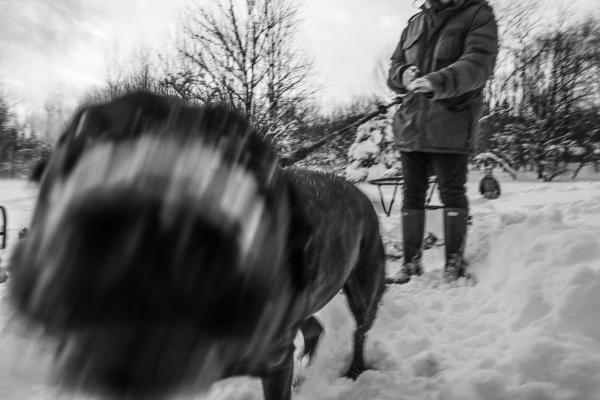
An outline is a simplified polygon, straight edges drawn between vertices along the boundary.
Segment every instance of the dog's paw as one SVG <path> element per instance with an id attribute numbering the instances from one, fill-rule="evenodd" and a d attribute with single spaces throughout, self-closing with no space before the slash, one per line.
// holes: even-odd
<path id="1" fill-rule="evenodd" d="M 364 366 L 351 366 L 349 370 L 344 375 L 344 377 L 349 378 L 353 380 L 355 380 L 365 371 L 369 369 Z"/>

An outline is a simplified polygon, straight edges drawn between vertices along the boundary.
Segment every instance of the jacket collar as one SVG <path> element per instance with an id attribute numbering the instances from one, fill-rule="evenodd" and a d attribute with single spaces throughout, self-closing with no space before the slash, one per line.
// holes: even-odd
<path id="1" fill-rule="evenodd" d="M 457 10 L 462 8 L 466 5 L 480 1 L 478 0 L 455 0 L 450 4 L 442 8 L 438 8 L 428 0 L 420 7 L 425 11 L 429 11 L 428 10 L 432 11 L 437 12 L 448 10 Z"/>

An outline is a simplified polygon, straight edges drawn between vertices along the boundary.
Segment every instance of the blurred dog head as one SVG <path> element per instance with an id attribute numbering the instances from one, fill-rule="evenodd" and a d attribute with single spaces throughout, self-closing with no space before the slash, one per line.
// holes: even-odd
<path id="1" fill-rule="evenodd" d="M 60 343 L 61 379 L 70 386 L 125 395 L 158 396 L 180 386 L 201 388 L 225 375 L 239 357 L 259 360 L 274 338 L 279 321 L 284 318 L 292 280 L 286 266 L 286 243 L 289 225 L 288 196 L 273 148 L 263 142 L 242 117 L 223 106 L 192 107 L 173 99 L 145 93 L 135 93 L 106 104 L 81 109 L 63 135 L 42 174 L 39 196 L 28 238 L 21 242 L 13 257 L 11 297 L 23 315 L 40 324 Z"/>

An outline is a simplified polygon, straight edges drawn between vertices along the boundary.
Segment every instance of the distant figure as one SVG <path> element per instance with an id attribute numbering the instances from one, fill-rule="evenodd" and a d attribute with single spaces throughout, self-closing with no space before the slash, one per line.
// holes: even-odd
<path id="1" fill-rule="evenodd" d="M 486 167 L 485 172 L 485 176 L 480 180 L 479 190 L 480 194 L 484 197 L 488 199 L 496 199 L 500 196 L 501 192 L 500 186 L 498 181 L 493 175 L 493 169 L 490 167 Z"/>

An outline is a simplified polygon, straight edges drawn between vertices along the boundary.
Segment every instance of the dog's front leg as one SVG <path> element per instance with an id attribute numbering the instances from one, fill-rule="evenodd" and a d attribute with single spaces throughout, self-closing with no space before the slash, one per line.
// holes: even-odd
<path id="1" fill-rule="evenodd" d="M 282 362 L 263 376 L 262 381 L 264 396 L 264 400 L 291 400 L 291 390 L 293 374 L 293 361 L 294 347 L 293 344 L 287 348 L 285 357 Z"/>

